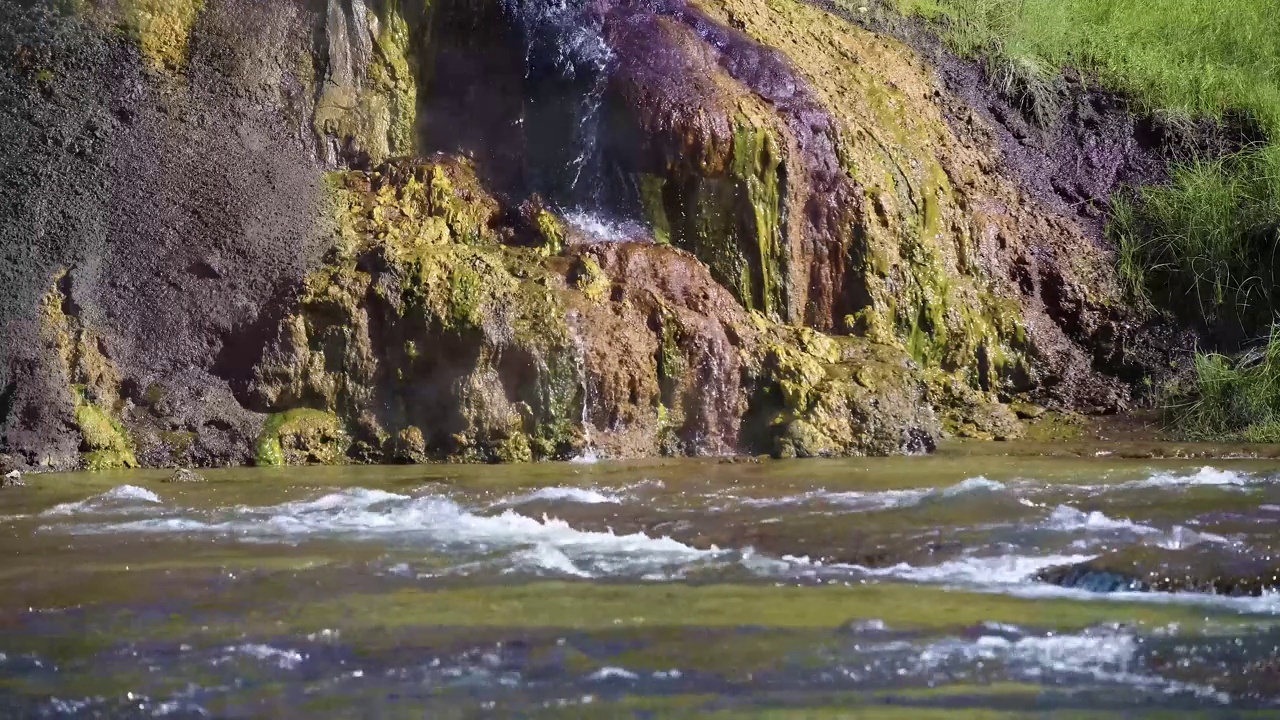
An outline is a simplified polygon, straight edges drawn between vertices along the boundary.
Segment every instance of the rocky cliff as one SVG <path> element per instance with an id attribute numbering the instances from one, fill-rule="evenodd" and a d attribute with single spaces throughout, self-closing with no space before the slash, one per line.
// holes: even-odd
<path id="1" fill-rule="evenodd" d="M 1115 284 L 1112 253 L 1095 226 L 1018 169 L 991 120 L 908 45 L 860 26 L 852 13 L 794 0 L 597 0 L 554 4 L 535 0 L 276 0 L 121 0 L 0 3 L 0 113 L 9 132 L 2 160 L 0 411 L 4 453 L 38 468 L 366 462 L 483 461 L 742 453 L 806 456 L 926 452 L 943 434 L 1016 438 L 1015 403 L 1094 412 L 1123 410 L 1153 333 L 1126 311 Z"/>

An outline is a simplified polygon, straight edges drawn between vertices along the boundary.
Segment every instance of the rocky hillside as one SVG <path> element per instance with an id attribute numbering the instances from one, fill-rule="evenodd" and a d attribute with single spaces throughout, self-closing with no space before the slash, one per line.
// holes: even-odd
<path id="1" fill-rule="evenodd" d="M 2 159 L 0 425 L 10 462 L 41 468 L 368 462 L 489 461 L 734 453 L 815 456 L 929 451 L 944 434 L 1011 439 L 1037 408 L 1115 413 L 1128 407 L 1131 384 L 1157 365 L 1175 333 L 1142 323 L 1125 305 L 1101 228 L 1028 169 L 953 57 L 868 30 L 852 15 L 796 0 L 653 1 L 445 0 L 411 6 L 394 0 L 132 0 L 0 2 L 0 122 L 10 129 Z M 1094 182 L 1112 186 L 1159 157 L 1138 148 Z M 1093 137 L 1083 130 L 1060 141 L 1065 154 Z"/>

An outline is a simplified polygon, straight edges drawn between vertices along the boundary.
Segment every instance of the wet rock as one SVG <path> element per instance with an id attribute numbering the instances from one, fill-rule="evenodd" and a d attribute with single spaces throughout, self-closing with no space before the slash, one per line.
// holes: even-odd
<path id="1" fill-rule="evenodd" d="M 1012 403 L 1010 408 L 1020 420 L 1034 420 L 1043 417 L 1047 411 L 1042 407 L 1028 403 Z"/>
<path id="2" fill-rule="evenodd" d="M 387 451 L 387 455 L 392 461 L 404 463 L 420 463 L 427 460 L 427 449 L 425 439 L 421 430 L 413 425 L 401 430 L 389 441 L 390 445 Z"/>
<path id="3" fill-rule="evenodd" d="M 989 397 L 1034 394 L 1043 402 L 1115 409 L 1125 402 L 1124 386 L 1093 372 L 1090 339 L 1119 303 L 1109 258 L 1070 221 L 1022 197 L 1015 184 L 995 171 L 994 150 L 984 138 L 949 126 L 932 76 L 909 50 L 800 3 L 724 0 L 688 9 L 675 4 L 655 18 L 619 10 L 604 25 L 620 65 L 610 87 L 636 125 L 625 143 L 636 147 L 642 205 L 660 237 L 695 253 L 747 309 L 828 332 L 853 332 L 885 344 L 900 344 L 926 370 L 941 370 Z M 1017 437 L 1016 420 L 1010 416 L 975 434 L 982 437 Z"/>
<path id="4" fill-rule="evenodd" d="M 1189 592 L 1236 596 L 1256 596 L 1280 588 L 1280 559 L 1268 554 L 1256 555 L 1223 547 L 1203 545 L 1183 550 L 1168 550 L 1156 547 L 1140 547 L 1119 551 L 1077 564 L 1047 569 L 1036 575 L 1040 581 L 1065 587 L 1105 593 L 1123 591 L 1160 592 Z"/>
<path id="5" fill-rule="evenodd" d="M 201 475 L 193 470 L 185 468 L 180 468 L 163 481 L 167 483 L 202 483 L 207 480 Z"/>
<path id="6" fill-rule="evenodd" d="M 882 454 L 931 449 L 938 435 L 919 369 L 903 350 L 857 338 L 832 338 L 813 330 L 784 326 L 746 309 L 689 253 L 653 243 L 616 243 L 578 247 L 551 256 L 534 211 L 504 212 L 462 160 L 441 157 L 425 162 L 396 161 L 369 172 L 348 172 L 336 181 L 342 251 L 306 282 L 295 314 L 283 319 L 250 388 L 253 404 L 273 413 L 258 444 L 259 464 L 319 462 L 353 455 L 384 460 L 516 461 L 573 457 L 588 443 L 607 457 L 764 452 L 782 456 Z M 315 421 L 293 432 L 303 414 Z"/>
<path id="7" fill-rule="evenodd" d="M 1032 199 L 1001 166 L 997 143 L 976 124 L 951 123 L 955 102 L 911 49 L 794 0 L 553 3 L 267 4 L 238 0 L 181 1 L 139 16 L 129 3 L 98 3 L 61 16 L 0 0 L 0 51 L 21 60 L 0 81 L 0 124 L 11 130 L 0 176 L 24 191 L 4 196 L 0 249 L 23 260 L 0 271 L 0 427 L 3 445 L 27 465 L 63 469 L 385 461 L 510 461 L 572 457 L 590 444 L 609 457 L 747 452 L 801 457 L 929 451 L 943 434 L 1010 439 L 1022 431 L 1010 399 L 1058 410 L 1121 410 L 1129 389 L 1109 373 L 1134 374 L 1132 321 L 1119 299 L 1110 257 L 1072 214 Z M 653 241 L 583 246 L 555 208 L 583 207 L 649 223 Z M 1108 182 L 1119 174 L 1104 158 L 1087 167 Z"/>
<path id="8" fill-rule="evenodd" d="M 345 462 L 351 443 L 342 421 L 336 414 L 308 408 L 300 408 L 278 413 L 268 418 L 264 425 L 257 447 L 256 463 L 261 466 L 300 465 L 316 464 L 333 465 Z"/>

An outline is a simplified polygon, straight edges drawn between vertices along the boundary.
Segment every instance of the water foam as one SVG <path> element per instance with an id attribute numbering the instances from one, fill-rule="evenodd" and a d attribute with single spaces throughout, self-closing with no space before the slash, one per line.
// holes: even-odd
<path id="1" fill-rule="evenodd" d="M 72 515 L 79 513 L 128 511 L 144 504 L 154 505 L 162 503 L 161 498 L 152 491 L 133 485 L 122 485 L 95 496 L 79 501 L 60 504 L 43 512 L 42 516 Z"/>
<path id="2" fill-rule="evenodd" d="M 1161 533 L 1158 529 L 1126 519 L 1114 519 L 1098 511 L 1085 512 L 1067 505 L 1059 505 L 1044 522 L 1044 528 L 1064 532 L 1091 531 L 1126 531 L 1142 535 L 1156 534 Z"/>
<path id="3" fill-rule="evenodd" d="M 1138 667 L 1138 653 L 1142 640 L 1132 633 L 1108 628 L 1069 634 L 1052 634 L 1045 636 L 1024 635 L 1020 637 L 1016 631 L 999 635 L 984 635 L 972 640 L 949 639 L 930 644 L 919 654 L 916 672 L 927 673 L 950 665 L 975 663 L 981 666 L 997 663 L 1003 664 L 1007 670 L 1024 679 L 1039 682 L 1047 677 L 1077 676 L 1101 682 L 1159 690 L 1167 694 L 1189 694 L 1226 703 L 1231 698 L 1209 686 L 1184 683 L 1149 673 Z"/>
<path id="4" fill-rule="evenodd" d="M 1094 559 L 1097 555 L 1059 555 L 1037 556 L 1003 555 L 990 557 L 972 557 L 947 561 L 933 566 L 916 566 L 904 563 L 884 568 L 871 568 L 855 565 L 833 565 L 832 567 L 855 571 L 866 576 L 890 578 L 930 584 L 947 584 L 971 586 L 982 588 L 1006 588 L 1026 585 L 1033 576 L 1044 569 L 1083 562 Z"/>
<path id="5" fill-rule="evenodd" d="M 1268 482 L 1269 478 L 1230 470 L 1220 470 L 1209 466 L 1205 466 L 1190 474 L 1182 473 L 1158 472 L 1143 480 L 1126 483 L 1122 487 L 1135 488 L 1174 488 L 1207 486 L 1208 487 L 1243 487 Z"/>
<path id="6" fill-rule="evenodd" d="M 568 462 L 572 464 L 582 464 L 586 465 L 595 464 L 600 461 L 600 456 L 592 449 L 588 448 L 580 454 L 570 458 Z"/>
<path id="7" fill-rule="evenodd" d="M 969 494 L 1003 492 L 1009 489 L 1005 484 L 979 475 L 944 488 L 926 488 L 874 491 L 831 491 L 822 489 L 776 498 L 736 498 L 741 504 L 756 507 L 769 507 L 820 503 L 838 506 L 843 509 L 855 512 L 872 512 L 913 507 L 929 500 L 958 498 Z"/>
<path id="8" fill-rule="evenodd" d="M 1166 532 L 1157 528 L 1127 519 L 1112 518 L 1099 511 L 1084 512 L 1068 505 L 1059 505 L 1043 523 L 1042 527 L 1049 530 L 1068 533 L 1096 533 L 1105 536 L 1121 533 L 1130 533 L 1142 537 L 1146 543 L 1167 549 L 1176 550 L 1188 548 L 1201 543 L 1229 544 L 1230 540 L 1220 535 L 1196 531 L 1181 525 L 1176 525 Z M 1079 546 L 1086 547 L 1091 543 L 1080 540 Z"/>
<path id="9" fill-rule="evenodd" d="M 1000 492 L 1006 490 L 1007 486 L 1003 483 L 989 479 L 984 476 L 968 478 L 955 485 L 945 488 L 934 493 L 942 497 L 951 498 L 970 493 L 983 493 Z"/>
<path id="10" fill-rule="evenodd" d="M 618 504 L 624 501 L 618 494 L 602 492 L 591 488 L 563 487 L 544 487 L 529 493 L 522 494 L 505 501 L 504 504 L 518 505 L 541 501 L 546 502 L 566 502 L 584 504 Z"/>
<path id="11" fill-rule="evenodd" d="M 508 569 L 557 572 L 580 577 L 617 572 L 651 572 L 717 558 L 725 553 L 717 549 L 700 550 L 666 537 L 652 537 L 642 533 L 623 534 L 575 529 L 561 519 L 545 516 L 538 520 L 508 509 L 497 515 L 479 515 L 440 495 L 414 497 L 357 488 L 329 494 L 313 499 L 260 508 L 235 508 L 212 518 L 170 517 L 71 527 L 73 533 L 110 533 L 115 532 L 213 534 L 232 535 L 242 540 L 292 542 L 313 537 L 345 537 L 355 539 L 389 539 L 441 549 L 481 552 L 506 551 Z"/>
<path id="12" fill-rule="evenodd" d="M 292 650 L 280 649 L 264 644 L 246 644 L 226 649 L 228 652 L 232 652 L 273 664 L 283 669 L 291 670 L 299 666 L 307 658 L 305 654 Z"/>
<path id="13" fill-rule="evenodd" d="M 587 676 L 587 680 L 594 681 L 625 680 L 629 681 L 640 679 L 637 673 L 619 667 L 605 666 Z"/>
<path id="14" fill-rule="evenodd" d="M 1122 601 L 1129 602 L 1212 606 L 1239 612 L 1280 616 L 1280 593 L 1270 593 L 1253 597 L 1222 596 L 1203 593 L 1123 592 L 1102 593 L 1076 588 L 1068 588 L 1036 580 L 1036 575 L 1045 569 L 1082 563 L 1097 558 L 1096 554 L 1034 556 L 1010 555 L 959 558 L 934 565 L 919 566 L 903 563 L 888 567 L 874 568 L 851 564 L 824 564 L 805 557 L 783 556 L 781 561 L 789 564 L 791 574 L 806 577 L 838 578 L 849 577 L 903 581 L 978 592 L 1003 594 L 1028 599 L 1056 599 Z M 765 569 L 765 564 L 757 562 L 751 567 Z"/>
<path id="15" fill-rule="evenodd" d="M 564 212 L 563 217 L 568 224 L 596 242 L 619 242 L 634 241 L 650 238 L 645 226 L 632 222 L 620 222 L 580 209 L 575 209 Z"/>

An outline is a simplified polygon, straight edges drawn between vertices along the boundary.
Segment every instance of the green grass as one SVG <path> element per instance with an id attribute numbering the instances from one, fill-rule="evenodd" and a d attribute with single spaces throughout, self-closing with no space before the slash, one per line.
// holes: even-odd
<path id="1" fill-rule="evenodd" d="M 1136 202 L 1115 201 L 1110 231 L 1117 244 L 1119 277 L 1133 298 L 1175 311 L 1187 321 L 1202 321 L 1220 340 L 1234 346 L 1271 326 L 1280 298 L 1275 289 L 1280 273 L 1280 145 L 1272 145 L 1253 152 L 1175 169 L 1171 185 L 1140 189 Z"/>
<path id="2" fill-rule="evenodd" d="M 901 12 L 940 22 L 945 39 L 962 55 L 1000 58 L 1001 62 L 1056 68 L 1070 66 L 1100 78 L 1107 85 L 1128 94 L 1150 110 L 1171 111 L 1191 116 L 1221 116 L 1230 112 L 1250 112 L 1268 132 L 1280 130 L 1280 8 L 1273 0 L 1011 0 L 889 0 Z"/>
<path id="3" fill-rule="evenodd" d="M 1020 103 L 1028 117 L 1044 127 L 1056 120 L 1062 97 L 1061 68 L 1071 66 L 1130 97 L 1137 110 L 1156 114 L 1175 135 L 1195 129 L 1195 118 L 1217 118 L 1272 138 L 1272 143 L 1229 158 L 1202 158 L 1175 170 L 1170 185 L 1138 190 L 1133 201 L 1116 201 L 1111 232 L 1117 244 L 1120 278 L 1139 304 L 1178 311 L 1182 318 L 1215 330 L 1226 347 L 1267 331 L 1280 300 L 1273 292 L 1280 208 L 1280 18 L 1278 0 L 1230 0 L 1223 2 L 1180 0 L 889 0 L 899 11 L 930 19 L 957 53 L 985 60 L 993 84 Z"/>
<path id="4" fill-rule="evenodd" d="M 1166 390 L 1165 410 L 1171 427 L 1181 435 L 1196 439 L 1230 439 L 1248 442 L 1271 443 L 1280 442 L 1280 328 L 1275 328 L 1265 346 L 1233 358 L 1219 353 L 1197 354 L 1190 376 Z"/>

